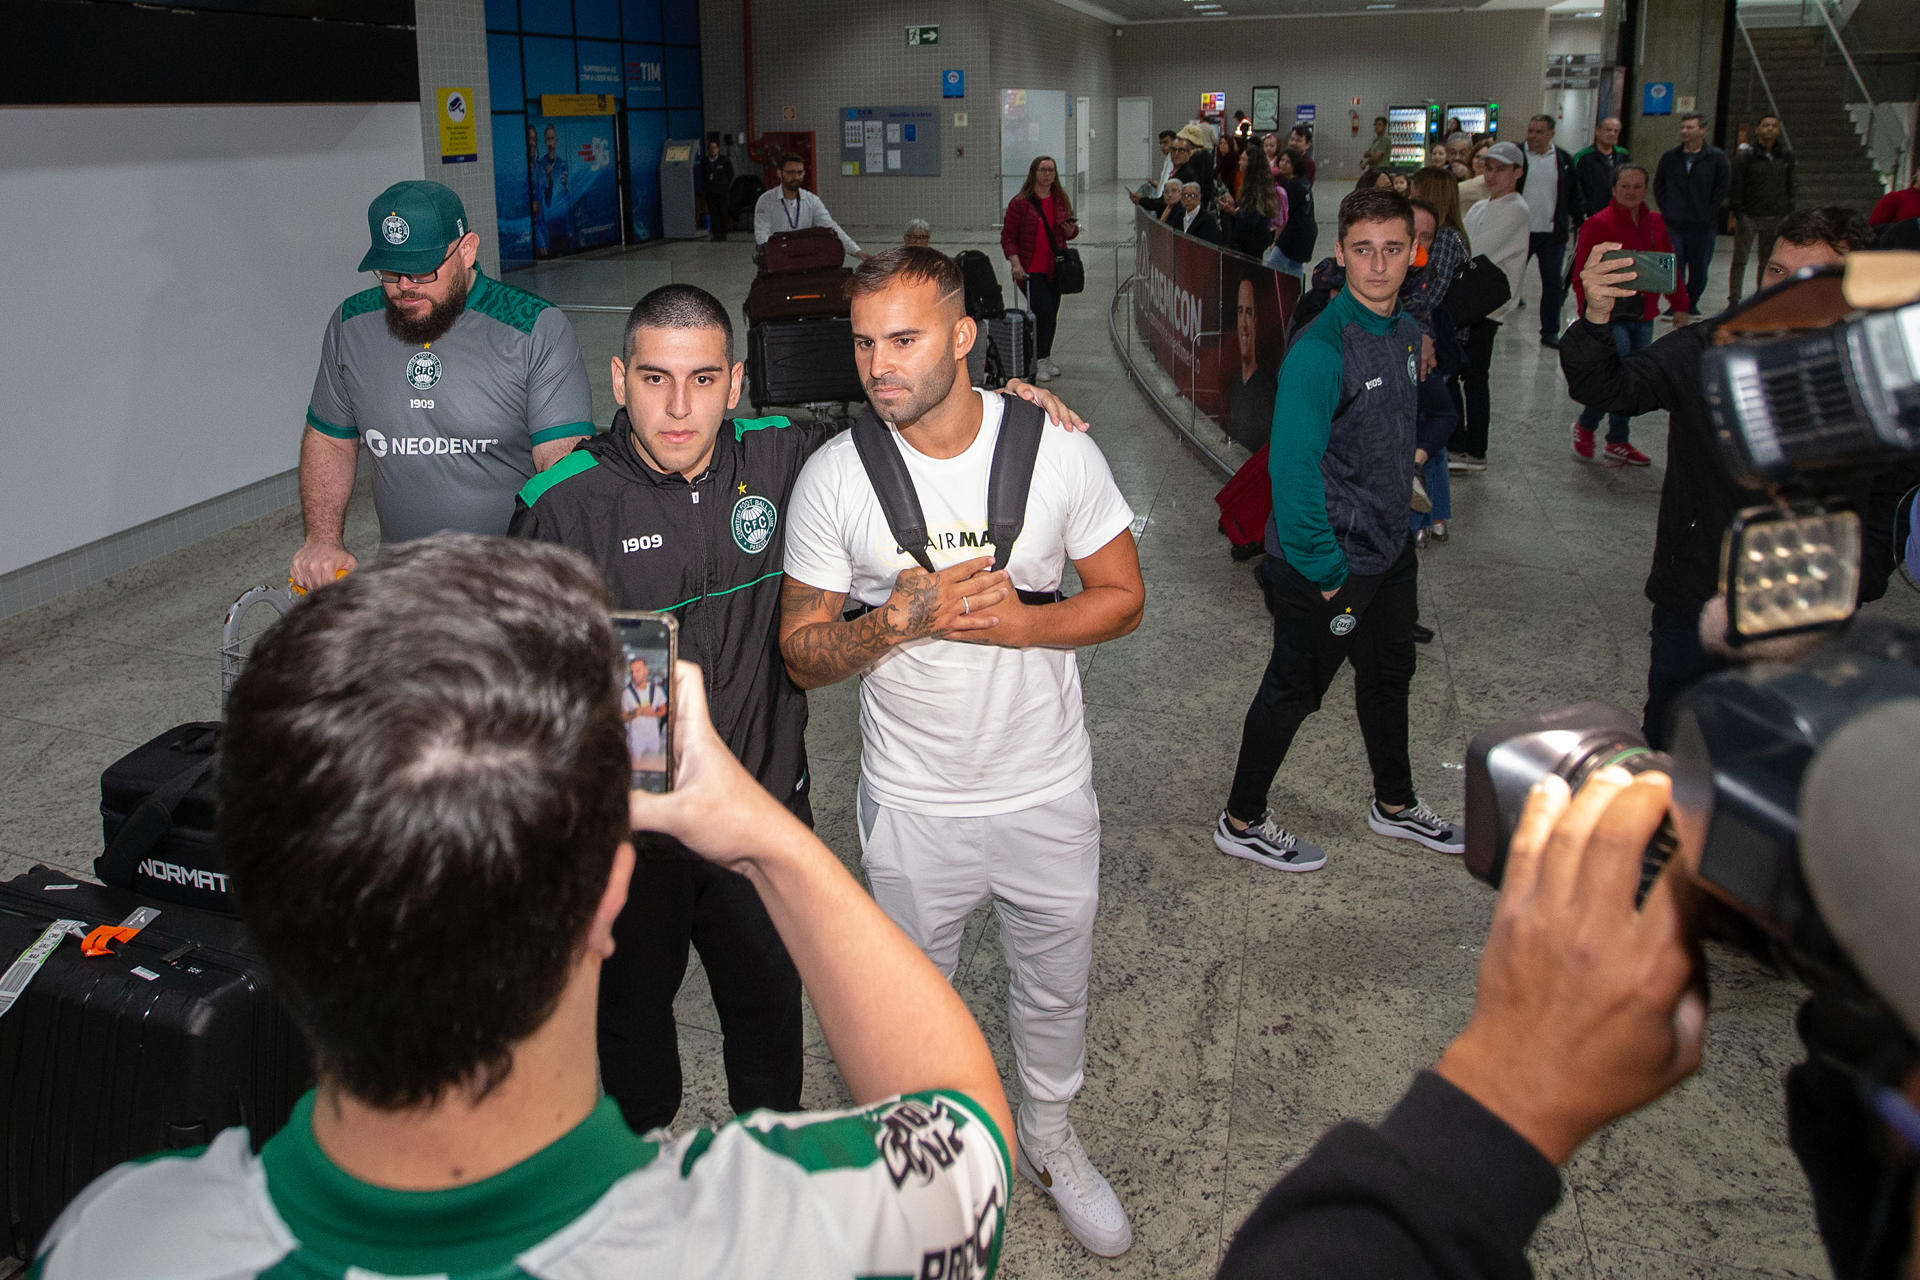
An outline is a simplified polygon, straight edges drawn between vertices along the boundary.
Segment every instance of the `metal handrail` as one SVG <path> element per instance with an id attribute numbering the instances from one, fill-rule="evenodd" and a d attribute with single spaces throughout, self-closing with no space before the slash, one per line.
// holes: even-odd
<path id="1" fill-rule="evenodd" d="M 1869 129 L 1873 118 L 1875 106 L 1871 93 L 1852 58 L 1838 27 L 1834 23 L 1825 0 L 1815 0 L 1814 5 L 1831 35 L 1850 73 L 1859 87 L 1868 107 Z"/>
<path id="2" fill-rule="evenodd" d="M 1131 378 L 1171 428 L 1225 479 L 1235 475 L 1235 466 L 1219 456 L 1165 401 L 1137 367 L 1132 356 L 1130 340 L 1121 339 L 1115 317 L 1124 296 L 1131 305 L 1132 288 L 1139 277 L 1134 275 L 1118 283 L 1109 306 L 1108 322 L 1110 341 Z"/>
<path id="3" fill-rule="evenodd" d="M 1813 0 L 1813 5 L 1818 11 L 1866 105 L 1863 138 L 1870 160 L 1874 158 L 1876 133 L 1879 128 L 1878 106 L 1868 85 L 1853 59 L 1840 30 L 1829 11 L 1830 0 Z M 1912 150 L 1912 137 L 1903 122 L 1900 135 L 1894 145 L 1890 174 L 1895 183 L 1903 170 L 1903 159 Z"/>
<path id="4" fill-rule="evenodd" d="M 1780 123 L 1783 143 L 1791 150 L 1791 139 L 1778 105 L 1745 24 L 1736 11 L 1736 26 L 1747 48 L 1751 72 L 1758 76 L 1769 105 L 1770 112 Z"/>

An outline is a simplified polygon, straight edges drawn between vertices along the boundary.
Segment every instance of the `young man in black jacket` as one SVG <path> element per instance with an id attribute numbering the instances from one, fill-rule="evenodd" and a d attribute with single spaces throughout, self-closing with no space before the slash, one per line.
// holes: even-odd
<path id="1" fill-rule="evenodd" d="M 1579 403 L 1629 415 L 1667 409 L 1670 424 L 1652 567 L 1644 591 L 1653 606 L 1650 625 L 1651 651 L 1643 729 L 1656 748 L 1667 746 L 1671 703 L 1687 686 L 1727 665 L 1704 649 L 1698 630 L 1701 607 L 1718 592 L 1723 540 L 1736 512 L 1763 499 L 1732 480 L 1721 458 L 1701 384 L 1700 358 L 1713 339 L 1714 321 L 1681 329 L 1624 359 L 1617 353 L 1608 321 L 1615 301 L 1632 293 L 1618 283 L 1632 271 L 1625 257 L 1602 263 L 1621 246 L 1604 241 L 1581 266 L 1586 310 L 1563 337 L 1560 360 L 1570 396 Z M 1837 207 L 1801 211 L 1784 220 L 1762 278 L 1763 286 L 1781 281 L 1802 268 L 1840 263 L 1845 253 L 1873 246 L 1872 232 L 1857 213 Z M 1883 468 L 1872 485 L 1856 484 L 1850 497 L 1863 522 L 1861 599 L 1881 596 L 1893 564 L 1890 552 L 1894 507 L 1909 481 L 1907 468 Z"/>
<path id="2" fill-rule="evenodd" d="M 619 409 L 608 433 L 592 436 L 519 492 L 511 534 L 565 545 L 589 557 L 605 580 L 617 610 L 663 610 L 679 618 L 679 655 L 701 666 L 714 727 L 754 778 L 807 824 L 812 822 L 804 738 L 808 705 L 777 651 L 786 502 L 802 466 L 829 434 L 825 423 L 793 423 L 785 417 L 735 418 L 745 367 L 734 361 L 732 321 L 717 298 L 691 285 L 668 285 L 645 295 L 630 314 L 620 354 L 612 358 L 612 386 Z M 601 974 L 598 1037 L 603 1084 L 636 1133 L 668 1125 L 679 1108 L 682 1086 L 673 1005 L 692 945 L 706 967 L 721 1025 L 731 1107 L 798 1110 L 802 1077 L 800 979 L 748 879 L 693 856 L 664 838 L 636 834 L 639 857 L 628 902 L 613 928 L 618 947 Z M 1053 397 L 1016 381 L 1008 389 L 1037 401 L 1061 422 L 1085 427 Z"/>
<path id="3" fill-rule="evenodd" d="M 1655 172 L 1654 195 L 1671 238 L 1690 303 L 1689 314 L 1698 317 L 1718 227 L 1719 211 L 1728 198 L 1731 181 L 1729 163 L 1723 151 L 1707 142 L 1705 118 L 1695 112 L 1683 116 L 1680 125 L 1681 143 L 1663 154 Z"/>
<path id="4" fill-rule="evenodd" d="M 1743 292 L 1746 263 L 1758 240 L 1758 274 L 1763 274 L 1782 220 L 1795 206 L 1796 178 L 1794 153 L 1783 143 L 1781 122 L 1777 115 L 1762 115 L 1754 130 L 1754 141 L 1739 151 L 1732 161 L 1729 206 L 1736 219 L 1728 298 L 1729 307 L 1739 302 Z"/>

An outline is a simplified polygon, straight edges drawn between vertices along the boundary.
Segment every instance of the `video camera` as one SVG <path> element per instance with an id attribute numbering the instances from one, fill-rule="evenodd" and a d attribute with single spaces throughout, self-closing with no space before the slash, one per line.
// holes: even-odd
<path id="1" fill-rule="evenodd" d="M 1853 614 L 1860 577 L 1860 519 L 1833 498 L 1865 470 L 1920 454 L 1920 254 L 1852 254 L 1843 267 L 1802 272 L 1721 319 L 1702 364 L 1705 393 L 1729 473 L 1766 499 L 1738 515 L 1726 539 L 1722 585 L 1732 646 L 1815 629 L 1834 633 L 1801 662 L 1761 661 L 1700 681 L 1676 705 L 1671 754 L 1650 749 L 1634 716 L 1592 701 L 1490 726 L 1474 738 L 1467 758 L 1465 859 L 1471 874 L 1497 887 L 1529 788 L 1546 773 L 1558 773 L 1574 789 L 1605 765 L 1670 774 L 1674 804 L 1642 861 L 1642 896 L 1670 861 L 1701 894 L 1703 931 L 1807 982 L 1819 1004 L 1850 1027 L 1844 1065 L 1855 1077 L 1890 1084 L 1920 1057 L 1920 842 L 1912 835 L 1911 800 L 1920 781 L 1920 632 Z"/>

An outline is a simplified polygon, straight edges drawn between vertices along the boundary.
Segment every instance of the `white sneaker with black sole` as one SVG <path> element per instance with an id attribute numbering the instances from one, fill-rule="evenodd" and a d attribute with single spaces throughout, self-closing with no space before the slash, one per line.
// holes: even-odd
<path id="1" fill-rule="evenodd" d="M 1218 817 L 1213 835 L 1215 846 L 1227 855 L 1246 859 L 1276 870 L 1291 872 L 1308 872 L 1320 869 L 1326 863 L 1326 855 L 1320 847 L 1303 841 L 1274 822 L 1269 811 L 1243 829 L 1234 829 L 1224 808 Z"/>
<path id="2" fill-rule="evenodd" d="M 1069 1232 L 1090 1252 L 1103 1257 L 1115 1257 L 1126 1252 L 1132 1243 L 1131 1228 L 1125 1212 L 1108 1181 L 1093 1166 L 1070 1125 L 1063 1140 L 1045 1149 L 1034 1149 L 1024 1135 L 1017 1136 L 1018 1172 L 1053 1199 Z"/>
<path id="3" fill-rule="evenodd" d="M 1388 837 L 1412 840 L 1436 852 L 1457 855 L 1464 853 L 1464 837 L 1461 827 L 1442 818 L 1423 802 L 1418 801 L 1396 812 L 1387 813 L 1375 799 L 1370 805 L 1368 823 L 1375 833 Z"/>

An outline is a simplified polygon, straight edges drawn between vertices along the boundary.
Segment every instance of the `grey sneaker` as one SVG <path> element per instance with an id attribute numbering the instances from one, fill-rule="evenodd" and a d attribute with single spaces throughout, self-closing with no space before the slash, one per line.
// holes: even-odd
<path id="1" fill-rule="evenodd" d="M 1412 840 L 1436 852 L 1458 855 L 1464 853 L 1464 835 L 1458 826 L 1443 819 L 1424 803 L 1419 801 L 1395 813 L 1387 813 L 1375 799 L 1370 805 L 1368 822 L 1372 831 L 1388 837 Z"/>
<path id="2" fill-rule="evenodd" d="M 1246 859 L 1277 870 L 1289 872 L 1308 872 L 1320 869 L 1326 863 L 1326 855 L 1321 848 L 1303 841 L 1274 822 L 1269 811 L 1262 814 L 1259 820 L 1238 831 L 1233 828 L 1224 809 L 1219 815 L 1213 837 L 1216 847 L 1227 855 Z"/>

